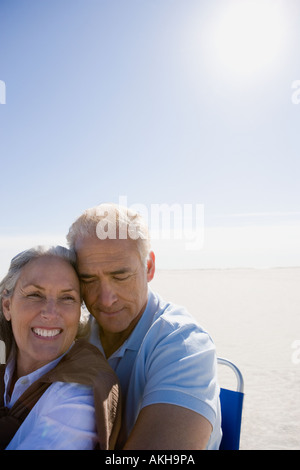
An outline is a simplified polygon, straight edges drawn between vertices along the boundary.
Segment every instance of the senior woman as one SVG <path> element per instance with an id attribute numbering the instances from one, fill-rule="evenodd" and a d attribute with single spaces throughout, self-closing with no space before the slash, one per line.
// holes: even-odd
<path id="1" fill-rule="evenodd" d="M 38 247 L 25 251 L 13 258 L 8 273 L 0 284 L 0 338 L 5 342 L 7 363 L 0 366 L 0 449 L 110 449 L 114 448 L 120 426 L 120 401 L 118 381 L 116 376 L 98 349 L 81 339 L 77 339 L 81 315 L 81 300 L 80 285 L 75 268 L 76 258 L 74 252 L 60 246 L 47 248 Z"/>

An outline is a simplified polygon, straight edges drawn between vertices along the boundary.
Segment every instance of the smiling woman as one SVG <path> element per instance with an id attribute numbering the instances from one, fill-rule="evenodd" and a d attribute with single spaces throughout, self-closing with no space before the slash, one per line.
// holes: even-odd
<path id="1" fill-rule="evenodd" d="M 97 349 L 83 340 L 76 340 L 81 313 L 81 296 L 79 280 L 75 268 L 75 253 L 63 247 L 55 247 L 48 249 L 38 247 L 19 254 L 12 260 L 8 274 L 0 284 L 0 338 L 5 342 L 7 349 L 7 364 L 0 367 L 0 449 L 77 449 L 111 449 L 116 440 L 119 428 L 118 411 L 119 398 L 117 378 Z"/>
<path id="2" fill-rule="evenodd" d="M 77 333 L 81 311 L 80 309 L 81 303 L 79 281 L 74 268 L 62 258 L 51 256 L 42 256 L 27 263 L 23 268 L 14 289 L 13 295 L 5 293 L 2 304 L 5 319 L 11 322 L 14 338 L 18 348 L 17 368 L 19 377 L 30 373 L 66 352 L 71 345 Z"/>
<path id="3" fill-rule="evenodd" d="M 13 258 L 8 273 L 2 281 L 0 285 L 1 309 L 2 314 L 0 320 L 1 335 L 5 341 L 7 358 L 9 356 L 13 342 L 16 338 L 12 335 L 14 322 L 11 317 L 15 315 L 16 308 L 11 308 L 12 302 L 22 302 L 26 305 L 30 304 L 29 311 L 34 312 L 34 306 L 38 306 L 41 311 L 41 302 L 46 299 L 46 287 L 50 285 L 63 287 L 57 281 L 55 273 L 55 268 L 59 268 L 60 263 L 64 263 L 64 268 L 69 269 L 72 274 L 73 285 L 68 287 L 77 298 L 76 315 L 80 314 L 80 296 L 78 280 L 75 270 L 75 263 L 76 257 L 71 251 L 59 246 L 49 248 L 40 246 L 35 248 L 24 251 Z M 49 257 L 52 262 L 52 270 L 44 269 L 45 262 L 49 261 Z M 41 286 L 40 278 L 41 272 L 46 284 Z M 66 292 L 61 293 L 65 299 Z M 47 271 L 49 279 L 45 279 Z M 70 283 L 70 277 L 66 276 Z M 51 302 L 47 309 L 51 308 Z"/>

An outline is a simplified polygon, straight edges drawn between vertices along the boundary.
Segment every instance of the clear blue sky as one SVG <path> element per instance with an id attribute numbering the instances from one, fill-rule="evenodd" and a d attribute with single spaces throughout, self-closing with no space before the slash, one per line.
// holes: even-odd
<path id="1" fill-rule="evenodd" d="M 292 83 L 300 78 L 300 1 L 261 0 L 246 1 L 227 0 L 0 0 L 0 79 L 6 84 L 6 104 L 0 104 L 1 211 L 0 230 L 0 259 L 26 247 L 25 237 L 66 233 L 70 224 L 83 210 L 104 201 L 118 201 L 120 195 L 126 195 L 129 204 L 204 204 L 207 242 L 216 255 L 224 244 L 223 232 L 214 230 L 225 228 L 233 251 L 241 231 L 249 229 L 240 248 L 240 254 L 248 249 L 246 240 L 256 238 L 262 254 L 271 241 L 272 250 L 262 264 L 300 265 L 300 138 L 300 106 L 292 103 Z M 210 260 L 199 253 L 196 266 L 209 266 Z M 235 259 L 234 264 L 248 265 L 247 259 Z M 219 252 L 219 266 L 229 262 Z M 18 237 L 14 247 L 7 238 Z M 274 243 L 274 236 L 280 232 L 279 242 Z M 211 266 L 218 266 L 215 258 Z M 244 2 L 244 11 L 238 6 Z"/>

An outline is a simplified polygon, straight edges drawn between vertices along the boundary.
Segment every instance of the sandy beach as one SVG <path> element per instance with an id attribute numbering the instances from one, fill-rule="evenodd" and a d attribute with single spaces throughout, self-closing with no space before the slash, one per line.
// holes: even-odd
<path id="1" fill-rule="evenodd" d="M 245 384 L 245 395 L 240 449 L 300 449 L 300 370 L 299 355 L 293 345 L 300 337 L 300 268 L 278 268 L 274 269 L 174 270 L 158 271 L 150 286 L 164 298 L 187 307 L 197 320 L 211 335 L 216 345 L 218 356 L 230 359 L 237 364 L 243 373 Z M 235 386 L 235 377 L 220 370 L 220 386 Z"/>

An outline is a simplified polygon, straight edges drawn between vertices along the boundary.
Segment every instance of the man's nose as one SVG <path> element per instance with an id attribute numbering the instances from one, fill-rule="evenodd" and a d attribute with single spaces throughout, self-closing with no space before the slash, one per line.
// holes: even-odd
<path id="1" fill-rule="evenodd" d="M 117 300 L 117 296 L 114 290 L 110 284 L 110 283 L 103 281 L 105 282 L 101 282 L 101 285 L 99 289 L 98 297 L 99 301 L 103 307 L 107 307 L 108 308 L 112 306 Z"/>

